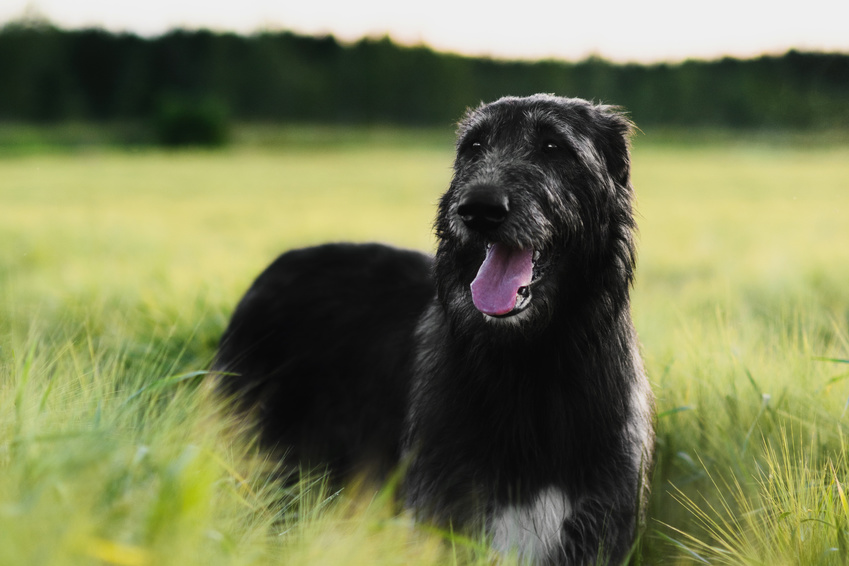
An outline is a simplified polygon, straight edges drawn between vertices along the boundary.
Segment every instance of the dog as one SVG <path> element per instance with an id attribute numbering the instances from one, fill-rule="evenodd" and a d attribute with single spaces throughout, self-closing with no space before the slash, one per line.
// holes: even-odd
<path id="1" fill-rule="evenodd" d="M 618 563 L 628 557 L 645 510 L 654 445 L 654 404 L 630 314 L 630 293 L 636 262 L 629 145 L 632 124 L 617 109 L 576 99 L 536 95 L 504 98 L 469 111 L 459 125 L 453 179 L 438 204 L 436 257 L 377 244 L 331 244 L 284 253 L 259 276 L 237 307 L 221 341 L 215 364 L 225 390 L 256 411 L 265 443 L 287 450 L 294 462 L 326 466 L 341 478 L 361 473 L 385 474 L 401 464 L 403 501 L 424 521 L 486 533 L 495 549 L 529 564 L 576 564 Z"/>

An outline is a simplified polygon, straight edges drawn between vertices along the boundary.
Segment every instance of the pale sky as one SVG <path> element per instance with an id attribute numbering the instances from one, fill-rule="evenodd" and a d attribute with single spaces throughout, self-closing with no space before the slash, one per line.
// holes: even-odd
<path id="1" fill-rule="evenodd" d="M 714 58 L 726 55 L 746 57 L 767 53 L 778 54 L 790 49 L 849 52 L 849 0 L 713 0 L 709 1 L 667 0 L 421 0 L 414 2 L 399 0 L 160 0 L 130 1 L 119 0 L 0 0 L 0 23 L 20 16 L 28 5 L 62 28 L 99 26 L 115 31 L 129 31 L 146 36 L 160 34 L 174 27 L 207 28 L 247 33 L 263 29 L 285 29 L 306 34 L 332 34 L 344 41 L 354 41 L 364 36 L 388 35 L 401 44 L 426 44 L 438 50 L 506 58 L 555 58 L 577 60 L 594 53 L 616 61 L 676 61 L 688 58 Z"/>

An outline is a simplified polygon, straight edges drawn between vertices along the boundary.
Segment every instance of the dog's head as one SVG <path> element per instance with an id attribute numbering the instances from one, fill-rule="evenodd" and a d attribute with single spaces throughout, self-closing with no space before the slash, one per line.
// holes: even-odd
<path id="1" fill-rule="evenodd" d="M 468 112 L 459 126 L 453 181 L 441 200 L 436 225 L 439 242 L 436 265 L 440 299 L 454 312 L 466 319 L 475 315 L 470 309 L 479 311 L 487 322 L 526 326 L 528 320 L 543 324 L 570 299 L 587 301 L 595 291 L 616 294 L 604 300 L 626 300 L 634 266 L 632 196 L 629 155 L 630 122 L 612 107 L 547 95 L 537 95 L 525 98 L 506 97 Z"/>

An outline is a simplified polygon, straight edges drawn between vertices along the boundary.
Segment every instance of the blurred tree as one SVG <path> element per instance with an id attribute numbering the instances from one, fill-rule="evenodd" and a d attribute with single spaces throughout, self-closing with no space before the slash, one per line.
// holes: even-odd
<path id="1" fill-rule="evenodd" d="M 755 128 L 849 128 L 849 55 L 790 52 L 782 56 L 766 56 L 750 60 L 689 61 L 679 64 L 617 65 L 596 56 L 576 63 L 549 60 L 538 62 L 502 61 L 439 53 L 422 46 L 404 48 L 387 38 L 365 39 L 347 46 L 330 37 L 306 37 L 287 32 L 267 32 L 250 36 L 179 30 L 151 39 L 96 30 L 61 31 L 33 15 L 0 28 L 0 120 L 142 120 L 154 115 L 158 129 L 190 117 L 190 105 L 174 101 L 205 101 L 197 107 L 204 112 L 210 131 L 225 123 L 227 115 L 243 120 L 362 123 L 447 124 L 457 119 L 467 107 L 502 96 L 548 92 L 623 105 L 638 124 Z"/>
<path id="2" fill-rule="evenodd" d="M 221 102 L 209 96 L 193 97 L 172 93 L 161 96 L 157 103 L 154 119 L 154 126 L 159 142 L 169 146 L 207 146 L 212 147 L 224 145 L 228 139 L 228 118 L 226 108 Z"/>

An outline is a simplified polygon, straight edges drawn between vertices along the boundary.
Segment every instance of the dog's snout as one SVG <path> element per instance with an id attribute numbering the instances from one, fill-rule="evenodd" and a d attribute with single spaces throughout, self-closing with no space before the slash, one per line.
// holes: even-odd
<path id="1" fill-rule="evenodd" d="M 506 194 L 495 187 L 488 185 L 478 185 L 469 188 L 463 195 L 458 204 L 457 213 L 468 228 L 478 231 L 486 231 L 493 230 L 505 221 L 509 212 L 509 202 Z"/>

